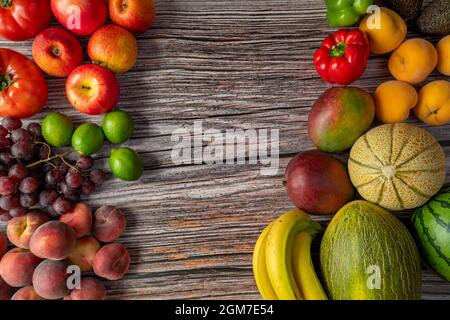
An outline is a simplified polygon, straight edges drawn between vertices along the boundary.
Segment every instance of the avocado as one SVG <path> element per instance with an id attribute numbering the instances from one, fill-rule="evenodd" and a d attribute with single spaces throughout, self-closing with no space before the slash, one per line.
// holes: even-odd
<path id="1" fill-rule="evenodd" d="M 430 34 L 445 35 L 450 34 L 450 0 L 434 0 L 431 4 L 424 9 L 417 21 L 417 24 L 420 30 L 425 33 Z"/>
<path id="2" fill-rule="evenodd" d="M 423 4 L 423 0 L 383 0 L 384 4 L 400 15 L 403 19 L 407 20 L 414 20 L 418 17 Z"/>

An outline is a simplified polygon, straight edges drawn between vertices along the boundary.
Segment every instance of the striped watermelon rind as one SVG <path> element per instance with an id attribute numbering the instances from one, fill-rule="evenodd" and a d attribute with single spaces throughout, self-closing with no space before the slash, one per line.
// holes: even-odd
<path id="1" fill-rule="evenodd" d="M 450 282 L 450 185 L 447 185 L 435 196 L 423 206 L 416 210 L 412 217 L 412 221 L 416 232 L 416 236 L 423 255 L 430 266 L 444 278 Z"/>

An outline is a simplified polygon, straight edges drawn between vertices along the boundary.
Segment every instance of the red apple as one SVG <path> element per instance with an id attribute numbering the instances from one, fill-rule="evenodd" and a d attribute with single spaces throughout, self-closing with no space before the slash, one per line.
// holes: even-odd
<path id="1" fill-rule="evenodd" d="M 84 113 L 92 115 L 96 115 L 106 113 L 115 107 L 119 100 L 120 94 L 120 89 L 118 81 L 112 72 L 107 69 L 97 65 L 91 64 L 82 65 L 73 70 L 69 76 L 66 83 L 66 94 L 70 102 L 75 108 Z"/>
<path id="2" fill-rule="evenodd" d="M 69 32 L 61 28 L 49 28 L 40 33 L 34 40 L 32 48 L 32 56 L 38 66 L 50 76 L 59 77 L 66 77 L 78 66 L 82 64 L 83 60 L 83 52 L 80 42 Z"/>
<path id="3" fill-rule="evenodd" d="M 87 51 L 89 56 L 92 61 L 108 68 L 115 73 L 123 73 L 128 71 L 135 65 L 137 57 L 137 41 L 133 34 L 123 28 L 113 24 L 109 24 L 102 27 L 95 32 L 91 37 L 88 43 Z"/>
<path id="4" fill-rule="evenodd" d="M 93 33 L 101 26 L 105 23 L 108 16 L 106 0 L 51 0 L 51 8 L 58 21 L 66 28 L 75 34 L 85 36 Z"/>
<path id="5" fill-rule="evenodd" d="M 153 0 L 109 0 L 109 8 L 110 16 L 113 22 L 132 32 L 143 32 L 149 29 L 153 24 L 155 20 L 155 5 Z"/>
<path id="6" fill-rule="evenodd" d="M 316 150 L 310 150 L 297 155 L 290 161 L 286 170 L 286 187 L 288 195 L 292 202 L 299 208 L 311 214 L 334 214 L 343 206 L 348 202 L 352 200 L 354 190 L 346 168 L 343 163 L 326 153 Z"/>

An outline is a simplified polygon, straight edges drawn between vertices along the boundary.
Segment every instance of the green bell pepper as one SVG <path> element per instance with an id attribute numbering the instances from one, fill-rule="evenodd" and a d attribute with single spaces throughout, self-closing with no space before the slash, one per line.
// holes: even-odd
<path id="1" fill-rule="evenodd" d="M 325 0 L 327 8 L 327 17 L 330 25 L 334 27 L 346 27 L 351 26 L 357 23 L 360 17 L 366 13 L 368 7 L 373 4 L 373 0 Z"/>

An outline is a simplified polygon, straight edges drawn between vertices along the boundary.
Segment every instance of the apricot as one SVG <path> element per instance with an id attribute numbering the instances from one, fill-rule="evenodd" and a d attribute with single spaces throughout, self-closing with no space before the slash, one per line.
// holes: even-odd
<path id="1" fill-rule="evenodd" d="M 42 260 L 32 254 L 29 250 L 18 248 L 14 248 L 8 252 L 4 255 L 0 262 L 0 275 L 4 280 L 8 284 L 13 287 L 22 287 L 28 285 L 32 283 L 32 279 L 33 273 L 35 269 Z"/>
<path id="2" fill-rule="evenodd" d="M 7 249 L 8 244 L 8 240 L 7 239 L 3 233 L 0 233 L 0 260 L 5 253 Z"/>
<path id="3" fill-rule="evenodd" d="M 126 248 L 122 244 L 116 243 L 112 243 L 106 245 L 98 251 L 94 259 L 93 264 L 93 269 L 95 274 L 101 277 L 105 278 L 109 280 L 118 280 L 122 278 L 128 271 L 130 263 L 130 256 Z"/>
<path id="4" fill-rule="evenodd" d="M 414 38 L 406 41 L 397 48 L 392 54 L 389 60 L 389 69 L 391 73 L 396 79 L 413 84 L 417 84 L 425 80 L 435 68 L 437 64 L 438 58 L 437 50 L 435 48 L 429 41 L 418 38 Z"/>
<path id="5" fill-rule="evenodd" d="M 32 286 L 27 286 L 20 289 L 12 296 L 11 300 L 46 300 L 37 294 Z"/>
<path id="6" fill-rule="evenodd" d="M 121 210 L 117 208 L 110 206 L 103 206 L 96 210 L 94 220 L 94 224 L 93 233 L 97 239 L 103 242 L 111 242 L 117 239 L 122 235 L 126 228 L 126 220 L 125 216 Z"/>
<path id="7" fill-rule="evenodd" d="M 86 236 L 81 238 L 77 239 L 76 244 L 72 251 L 69 254 L 68 258 L 72 264 L 79 266 L 81 271 L 85 272 L 92 271 L 92 264 L 95 257 L 97 253 L 101 247 L 100 243 L 92 236 Z"/>
<path id="8" fill-rule="evenodd" d="M 56 261 L 47 259 L 41 262 L 37 267 L 33 275 L 32 282 L 36 293 L 43 298 L 51 300 L 60 299 L 66 296 L 70 291 L 67 285 L 67 279 L 69 275 L 67 272 L 69 266 L 67 262 L 63 261 Z"/>
<path id="9" fill-rule="evenodd" d="M 86 277 L 81 279 L 80 285 L 80 289 L 75 289 L 71 291 L 70 295 L 65 297 L 64 300 L 106 300 L 106 290 L 103 284 L 99 280 L 90 277 Z"/>
<path id="10" fill-rule="evenodd" d="M 428 83 L 419 90 L 419 98 L 418 103 L 414 111 L 415 115 L 422 121 L 430 125 L 444 125 L 450 122 L 450 82 L 445 80 L 439 80 Z"/>
<path id="11" fill-rule="evenodd" d="M 375 54 L 383 54 L 388 53 L 396 49 L 405 39 L 407 32 L 407 26 L 403 19 L 395 12 L 385 7 L 380 7 L 380 17 L 378 26 L 377 24 L 377 12 L 365 16 L 362 20 L 359 29 L 365 32 L 368 38 L 371 52 Z"/>
<path id="12" fill-rule="evenodd" d="M 37 210 L 34 210 L 29 212 L 24 216 L 11 219 L 8 223 L 7 228 L 7 235 L 10 242 L 16 246 L 25 249 L 29 249 L 29 244 L 31 237 L 37 228 L 49 220 L 48 215 L 41 211 Z"/>
<path id="13" fill-rule="evenodd" d="M 378 120 L 384 123 L 391 123 L 404 122 L 409 117 L 411 109 L 416 106 L 418 99 L 418 95 L 414 87 L 404 82 L 396 80 L 392 80 L 383 83 L 376 89 L 374 97 L 376 112 L 376 116 Z"/>
<path id="14" fill-rule="evenodd" d="M 0 276 L 0 300 L 9 300 L 12 294 L 12 289 Z"/>
<path id="15" fill-rule="evenodd" d="M 87 234 L 91 230 L 92 226 L 92 211 L 89 206 L 83 203 L 79 203 L 74 205 L 71 210 L 61 215 L 59 220 L 64 223 L 68 225 L 74 229 L 77 238 L 81 237 Z"/>
<path id="16" fill-rule="evenodd" d="M 51 221 L 42 225 L 35 231 L 30 240 L 30 249 L 33 254 L 41 258 L 55 260 L 61 260 L 66 258 L 75 246 L 76 240 L 75 231 L 69 226 L 59 221 Z"/>
<path id="17" fill-rule="evenodd" d="M 436 47 L 437 48 L 438 56 L 437 70 L 442 74 L 448 76 L 450 76 L 450 35 L 446 36 L 440 40 Z"/>

